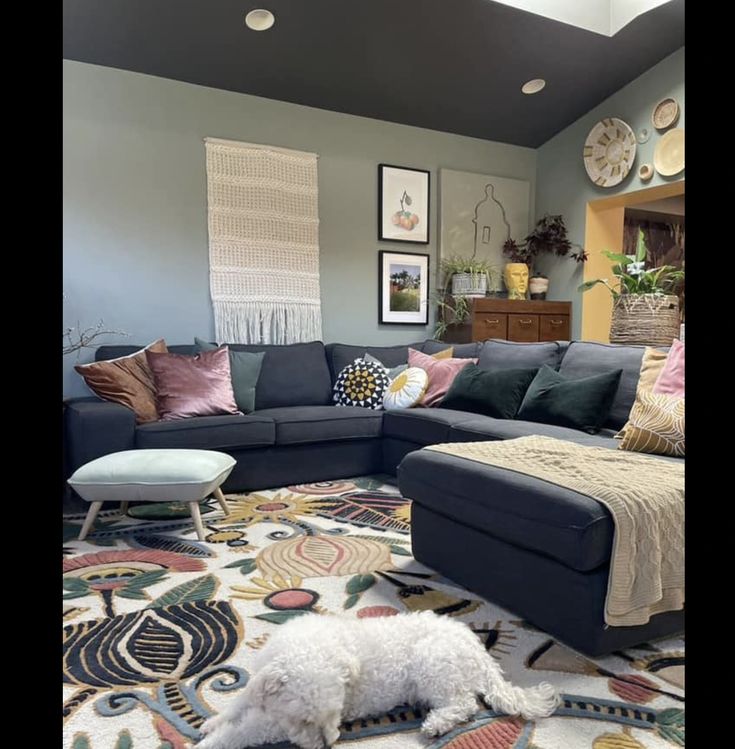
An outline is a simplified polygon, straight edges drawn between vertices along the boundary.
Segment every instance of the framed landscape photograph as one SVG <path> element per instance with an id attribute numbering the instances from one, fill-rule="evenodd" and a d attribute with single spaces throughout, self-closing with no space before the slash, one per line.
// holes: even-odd
<path id="1" fill-rule="evenodd" d="M 378 204 L 379 208 L 378 231 L 378 239 L 382 241 L 391 241 L 429 244 L 429 216 L 430 172 L 426 171 L 384 164 L 378 166 Z"/>
<path id="2" fill-rule="evenodd" d="M 386 251 L 379 251 L 379 323 L 384 324 L 409 324 L 428 325 L 429 254 L 401 253 Z"/>

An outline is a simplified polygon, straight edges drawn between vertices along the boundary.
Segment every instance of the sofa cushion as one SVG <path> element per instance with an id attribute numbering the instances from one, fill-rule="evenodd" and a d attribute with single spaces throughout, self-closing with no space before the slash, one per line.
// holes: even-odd
<path id="1" fill-rule="evenodd" d="M 437 408 L 414 408 L 405 410 L 385 411 L 383 419 L 383 435 L 413 442 L 422 445 L 429 445 L 449 441 L 450 429 L 454 426 L 479 417 L 469 413 L 449 409 Z"/>
<path id="2" fill-rule="evenodd" d="M 222 450 L 268 446 L 275 444 L 275 424 L 271 418 L 252 415 L 223 415 L 200 417 L 172 421 L 158 422 L 141 425 L 136 429 L 135 444 L 137 448 L 182 448 Z"/>
<path id="3" fill-rule="evenodd" d="M 517 414 L 519 419 L 568 427 L 582 430 L 591 434 L 598 432 L 607 419 L 622 373 L 620 369 L 587 377 L 571 378 L 545 365 L 539 371 L 527 390 Z"/>
<path id="4" fill-rule="evenodd" d="M 538 371 L 534 368 L 486 371 L 471 363 L 460 371 L 442 402 L 442 407 L 506 419 L 514 418 L 529 386 Z"/>
<path id="5" fill-rule="evenodd" d="M 573 491 L 533 477 L 454 456 L 420 450 L 405 456 L 398 469 L 399 481 L 403 494 L 421 506 L 514 545 L 549 556 L 576 570 L 589 571 L 607 563 L 611 552 L 614 529 L 613 519 L 604 506 L 595 500 Z"/>
<path id="6" fill-rule="evenodd" d="M 296 405 L 326 405 L 331 403 L 332 385 L 324 345 L 320 340 L 315 342 L 280 345 L 261 345 L 227 344 L 232 351 L 265 352 L 256 391 L 255 408 L 260 409 Z M 142 346 L 102 346 L 96 353 L 96 361 L 127 355 L 136 352 Z M 169 353 L 183 354 L 192 356 L 198 353 L 198 347 L 193 344 L 168 346 Z"/>
<path id="7" fill-rule="evenodd" d="M 104 400 L 122 405 L 134 411 L 137 423 L 144 423 L 158 420 L 156 404 L 156 391 L 154 379 L 146 358 L 145 350 L 163 353 L 168 350 L 164 339 L 158 339 L 145 348 L 131 354 L 91 363 L 75 365 L 74 370 L 82 376 L 89 388 L 97 395 Z"/>
<path id="8" fill-rule="evenodd" d="M 558 369 L 565 349 L 561 342 L 522 343 L 493 339 L 482 343 L 480 348 L 478 365 L 481 369 L 490 370 L 524 368 L 539 368 L 546 364 L 554 369 Z"/>
<path id="9" fill-rule="evenodd" d="M 381 436 L 383 412 L 359 407 L 347 406 L 297 406 L 293 407 L 268 409 L 258 412 L 254 415 L 272 420 L 275 424 L 275 440 L 277 445 L 287 445 L 377 438 Z"/>
<path id="10" fill-rule="evenodd" d="M 606 422 L 604 426 L 614 429 L 620 429 L 626 422 L 634 401 L 645 347 L 598 343 L 594 342 L 574 341 L 569 346 L 559 368 L 560 372 L 571 378 L 587 377 L 619 369 L 623 370 L 615 397 Z"/>
<path id="11" fill-rule="evenodd" d="M 618 448 L 618 443 L 613 437 L 614 431 L 608 429 L 604 434 L 590 435 L 578 430 L 566 427 L 521 420 L 498 419 L 486 416 L 475 416 L 471 419 L 460 423 L 451 427 L 447 440 L 450 442 L 512 439 L 532 435 L 538 435 L 558 438 L 586 445 L 607 447 L 613 449 Z"/>
<path id="12" fill-rule="evenodd" d="M 232 386 L 229 352 L 226 346 L 191 356 L 169 353 L 157 353 L 146 349 L 145 354 L 156 386 L 156 407 L 161 420 L 167 421 L 194 417 L 242 413 L 238 410 Z"/>
<path id="13" fill-rule="evenodd" d="M 423 342 L 418 342 L 407 345 L 381 346 L 352 345 L 339 343 L 331 343 L 326 345 L 326 355 L 333 383 L 337 376 L 344 368 L 359 358 L 363 358 L 366 352 L 378 359 L 383 366 L 388 369 L 395 367 L 401 364 L 407 364 L 409 347 L 421 349 Z"/>
<path id="14" fill-rule="evenodd" d="M 249 413 L 254 410 L 257 384 L 265 355 L 264 351 L 259 353 L 232 350 L 228 346 L 231 379 L 234 396 L 239 410 L 243 413 Z M 218 346 L 195 337 L 195 344 L 199 352 L 215 350 Z"/>
<path id="15" fill-rule="evenodd" d="M 449 348 L 452 348 L 451 358 L 476 358 L 481 344 L 476 342 L 461 344 L 448 343 L 431 339 L 426 341 L 418 348 L 421 352 L 432 356 Z M 412 345 L 411 348 L 417 348 Z"/>
<path id="16" fill-rule="evenodd" d="M 369 362 L 359 359 L 344 368 L 338 375 L 333 388 L 333 399 L 335 404 L 339 406 L 351 406 L 377 410 L 381 410 L 383 406 L 383 396 L 390 383 L 388 372 L 382 364 Z"/>
<path id="17" fill-rule="evenodd" d="M 305 343 L 297 343 L 285 345 L 255 345 L 233 344 L 229 346 L 233 351 L 266 352 L 256 388 L 255 410 L 288 406 L 313 405 L 329 405 L 332 397 L 332 385 L 326 357 L 324 344 L 319 341 Z"/>

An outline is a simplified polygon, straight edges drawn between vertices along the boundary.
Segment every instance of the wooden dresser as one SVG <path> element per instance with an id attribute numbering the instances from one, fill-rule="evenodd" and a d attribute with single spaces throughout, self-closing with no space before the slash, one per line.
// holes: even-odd
<path id="1" fill-rule="evenodd" d="M 493 338 L 519 342 L 532 342 L 570 339 L 571 323 L 571 302 L 561 301 L 531 301 L 511 300 L 503 298 L 486 297 L 469 300 L 470 312 L 468 319 L 464 323 L 450 325 L 443 337 L 444 341 L 458 343 L 477 341 L 482 341 Z"/>

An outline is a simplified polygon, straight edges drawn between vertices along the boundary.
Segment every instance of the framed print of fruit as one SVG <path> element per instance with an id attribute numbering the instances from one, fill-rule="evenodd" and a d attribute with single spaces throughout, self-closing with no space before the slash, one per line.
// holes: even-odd
<path id="1" fill-rule="evenodd" d="M 384 241 L 396 241 L 423 244 L 429 244 L 429 219 L 430 171 L 380 164 L 378 168 L 378 202 L 379 208 L 378 231 L 378 239 Z"/>

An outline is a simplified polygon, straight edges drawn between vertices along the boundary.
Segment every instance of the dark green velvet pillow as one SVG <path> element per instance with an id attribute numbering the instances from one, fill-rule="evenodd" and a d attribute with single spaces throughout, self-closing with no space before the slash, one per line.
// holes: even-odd
<path id="1" fill-rule="evenodd" d="M 255 353 L 251 352 L 233 351 L 230 347 L 229 354 L 232 387 L 238 409 L 244 413 L 253 412 L 255 405 L 256 387 L 260 373 L 265 352 Z M 195 344 L 198 352 L 216 350 L 217 345 L 195 337 Z"/>
<path id="2" fill-rule="evenodd" d="M 623 370 L 619 369 L 597 375 L 581 378 L 571 379 L 544 364 L 529 387 L 517 415 L 516 419 L 568 427 L 584 431 L 591 434 L 597 432 L 606 421 L 612 406 Z"/>
<path id="3" fill-rule="evenodd" d="M 539 370 L 535 368 L 521 368 L 489 371 L 481 369 L 477 364 L 469 364 L 459 371 L 446 395 L 440 403 L 440 407 L 463 411 L 467 411 L 502 419 L 510 419 L 514 418 L 529 386 Z"/>

